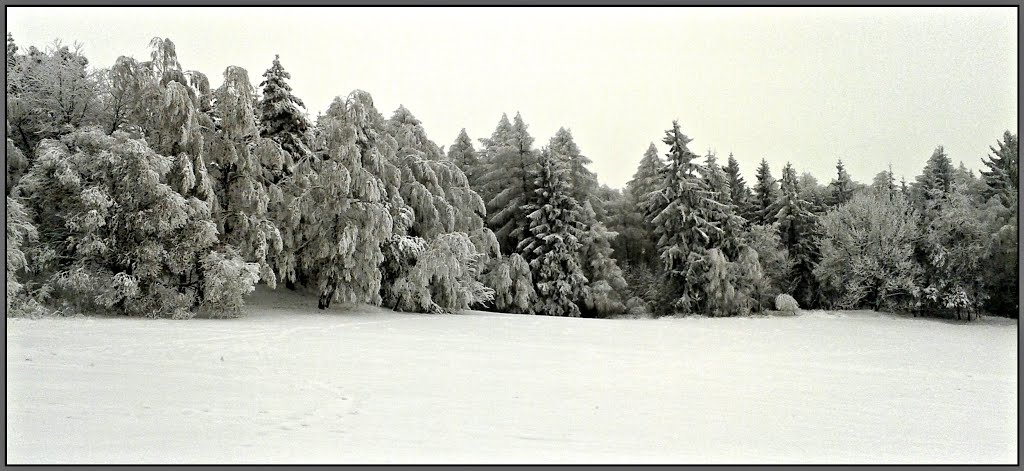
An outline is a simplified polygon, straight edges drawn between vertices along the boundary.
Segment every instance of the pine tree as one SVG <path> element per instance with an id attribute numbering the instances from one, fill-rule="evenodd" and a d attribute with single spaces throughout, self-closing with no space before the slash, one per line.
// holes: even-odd
<path id="1" fill-rule="evenodd" d="M 463 172 L 466 176 L 470 187 L 475 190 L 480 188 L 481 184 L 480 180 L 483 169 L 478 153 L 475 149 L 472 142 L 464 128 L 462 128 L 454 143 L 450 146 L 447 154 L 448 158 L 456 164 Z"/>
<path id="2" fill-rule="evenodd" d="M 493 195 L 487 202 L 488 225 L 495 234 L 504 253 L 512 253 L 523 239 L 528 236 L 530 220 L 524 207 L 536 202 L 536 179 L 538 174 L 537 153 L 532 148 L 533 139 L 529 134 L 521 115 L 517 114 L 503 145 L 496 138 L 487 143 L 489 155 L 493 146 L 493 156 L 488 162 L 488 169 L 484 184 L 486 194 Z M 501 124 L 508 121 L 503 119 L 495 133 L 498 137 L 505 132 Z"/>
<path id="3" fill-rule="evenodd" d="M 669 145 L 668 165 L 662 173 L 660 189 L 647 195 L 645 205 L 653 225 L 659 251 L 667 280 L 665 292 L 668 297 L 662 307 L 683 312 L 698 312 L 703 295 L 702 286 L 706 264 L 707 250 L 721 246 L 726 233 L 717 221 L 729 220 L 723 207 L 714 200 L 705 182 L 700 176 L 704 170 L 700 164 L 694 162 L 695 156 L 686 146 L 692 140 L 682 133 L 677 122 L 673 122 L 673 128 L 666 131 L 665 143 Z"/>
<path id="4" fill-rule="evenodd" d="M 751 222 L 760 225 L 770 225 L 775 222 L 774 214 L 771 210 L 771 207 L 778 198 L 778 185 L 771 173 L 770 168 L 766 160 L 762 159 L 756 175 L 756 182 L 753 189 L 754 197 L 751 213 L 753 217 Z"/>
<path id="5" fill-rule="evenodd" d="M 837 206 L 846 203 L 853 195 L 853 183 L 843 164 L 841 159 L 837 161 L 837 178 L 828 185 L 832 188 L 831 202 L 831 206 Z"/>
<path id="6" fill-rule="evenodd" d="M 1018 193 L 1019 186 L 1018 145 L 1018 137 L 1006 130 L 1003 140 L 997 143 L 998 148 L 990 147 L 991 155 L 983 159 L 983 163 L 987 169 L 981 171 L 982 177 L 987 187 L 984 193 L 986 199 L 998 195 L 1005 200 L 1009 199 L 1009 195 Z"/>
<path id="7" fill-rule="evenodd" d="M 895 178 L 890 166 L 890 169 L 880 172 L 875 176 L 871 185 L 872 190 L 877 193 L 888 197 L 892 197 L 897 194 L 899 190 L 896 185 Z"/>
<path id="8" fill-rule="evenodd" d="M 304 103 L 292 93 L 292 89 L 287 82 L 291 77 L 278 60 L 280 55 L 276 55 L 272 65 L 263 75 L 264 79 L 260 84 L 262 92 L 258 105 L 259 125 L 259 136 L 274 139 L 291 157 L 286 161 L 285 170 L 290 169 L 295 160 L 307 155 L 311 152 L 309 146 L 308 135 L 310 124 L 301 110 L 305 108 Z"/>
<path id="9" fill-rule="evenodd" d="M 632 196 L 634 201 L 642 202 L 648 194 L 658 189 L 661 179 L 661 175 L 665 165 L 660 158 L 655 144 L 652 142 L 645 153 L 634 176 L 627 184 L 627 191 Z"/>
<path id="10" fill-rule="evenodd" d="M 817 284 L 813 272 L 820 257 L 817 245 L 817 218 L 811 210 L 810 204 L 799 196 L 800 190 L 796 170 L 788 162 L 783 171 L 779 198 L 770 208 L 778 225 L 781 241 L 787 252 L 792 265 L 790 290 L 802 306 L 817 305 Z"/>
<path id="11" fill-rule="evenodd" d="M 954 181 L 954 169 L 951 160 L 944 150 L 942 146 L 938 146 L 935 150 L 927 162 L 922 174 L 917 177 L 916 183 L 919 202 L 926 202 L 934 200 L 941 199 L 951 192 Z"/>
<path id="12" fill-rule="evenodd" d="M 596 174 L 586 167 L 592 163 L 591 159 L 583 155 L 575 142 L 571 132 L 562 126 L 550 140 L 548 147 L 556 160 L 564 163 L 571 196 L 581 204 L 589 202 L 599 216 L 603 216 L 605 212 L 602 201 L 595 197 L 599 186 Z"/>
<path id="13" fill-rule="evenodd" d="M 579 258 L 583 265 L 583 273 L 589 282 L 587 291 L 588 295 L 584 301 L 583 317 L 603 317 L 622 312 L 625 308 L 620 294 L 626 290 L 627 286 L 617 262 L 613 257 L 612 241 L 618 234 L 608 230 L 598 219 L 589 201 L 582 206 L 582 216 L 585 229 L 580 238 L 581 248 Z"/>
<path id="14" fill-rule="evenodd" d="M 727 178 L 731 201 L 736 207 L 737 214 L 748 220 L 754 217 L 750 211 L 750 204 L 748 200 L 749 190 L 744 179 L 740 174 L 739 164 L 731 152 L 724 170 Z"/>
<path id="15" fill-rule="evenodd" d="M 549 149 L 543 149 L 540 158 L 540 171 L 536 183 L 537 201 L 525 205 L 529 222 L 529 235 L 520 242 L 517 249 L 530 264 L 536 289 L 536 301 L 533 311 L 538 314 L 557 316 L 579 317 L 581 313 L 578 305 L 588 297 L 587 287 L 588 281 L 579 262 L 581 227 L 581 207 L 570 194 L 570 187 L 564 166 L 558 165 Z"/>

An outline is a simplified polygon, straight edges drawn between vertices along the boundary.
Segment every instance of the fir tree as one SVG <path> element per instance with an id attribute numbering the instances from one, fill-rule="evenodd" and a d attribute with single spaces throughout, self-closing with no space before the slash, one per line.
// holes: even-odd
<path id="1" fill-rule="evenodd" d="M 771 207 L 778 198 L 778 185 L 771 173 L 770 168 L 766 160 L 762 159 L 756 175 L 756 182 L 753 189 L 754 197 L 751 213 L 753 216 L 752 223 L 760 225 L 770 225 L 775 222 L 774 216 Z"/>
<path id="2" fill-rule="evenodd" d="M 260 84 L 262 91 L 258 106 L 259 136 L 274 139 L 291 155 L 284 168 L 289 169 L 295 160 L 310 153 L 308 138 L 310 125 L 301 109 L 305 108 L 304 103 L 292 93 L 292 89 L 287 82 L 291 77 L 281 64 L 276 54 L 272 65 L 263 75 L 264 79 Z"/>
<path id="3" fill-rule="evenodd" d="M 465 128 L 462 128 L 454 143 L 449 148 L 447 157 L 457 165 L 467 177 L 470 187 L 474 189 L 480 188 L 481 173 L 483 170 L 478 153 L 475 149 L 471 140 L 466 132 Z"/>
<path id="4" fill-rule="evenodd" d="M 564 167 L 558 165 L 550 152 L 544 148 L 540 158 L 540 171 L 536 183 L 536 202 L 525 205 L 529 222 L 529 235 L 520 242 L 517 249 L 530 264 L 536 289 L 536 301 L 533 311 L 538 314 L 557 316 L 579 317 L 581 313 L 578 304 L 587 299 L 587 279 L 579 262 L 581 227 L 581 207 L 571 195 Z"/>
<path id="5" fill-rule="evenodd" d="M 852 181 L 843 164 L 841 159 L 837 161 L 837 178 L 828 185 L 832 188 L 831 203 L 832 206 L 837 206 L 845 203 L 852 198 L 854 189 Z"/>
<path id="6" fill-rule="evenodd" d="M 538 173 L 537 154 L 532 147 L 533 139 L 529 134 L 521 115 L 517 114 L 502 145 L 495 139 L 488 143 L 488 149 L 494 148 L 494 155 L 488 162 L 488 170 L 485 179 L 485 193 L 493 195 L 487 202 L 488 226 L 493 230 L 504 253 L 511 253 L 528 234 L 530 221 L 524 208 L 537 200 L 536 181 Z M 499 122 L 499 127 L 495 132 L 495 136 L 504 133 L 503 125 Z"/>
<path id="7" fill-rule="evenodd" d="M 555 159 L 566 167 L 566 176 L 570 190 L 570 195 L 582 205 L 587 202 L 591 203 L 596 213 L 600 216 L 604 214 L 603 202 L 595 196 L 599 185 L 596 176 L 587 166 L 592 163 L 591 159 L 583 155 L 573 139 L 571 132 L 564 127 L 559 129 L 551 139 L 548 146 Z"/>
<path id="8" fill-rule="evenodd" d="M 617 234 L 608 230 L 598 219 L 596 214 L 588 201 L 582 207 L 583 224 L 586 228 L 580 238 L 581 248 L 579 258 L 583 265 L 583 273 L 589 282 L 587 291 L 588 295 L 584 301 L 583 317 L 604 317 L 621 312 L 625 309 L 620 293 L 624 292 L 627 286 L 617 262 L 612 256 L 613 251 L 611 243 Z"/>
<path id="9" fill-rule="evenodd" d="M 997 195 L 1008 201 L 1010 194 L 1016 194 L 1019 188 L 1018 137 L 1006 130 L 1003 140 L 997 143 L 998 149 L 990 146 L 991 154 L 982 160 L 987 170 L 980 171 L 986 186 L 983 196 L 987 199 Z"/>
<path id="10" fill-rule="evenodd" d="M 788 162 L 783 171 L 779 198 L 770 208 L 777 222 L 782 244 L 787 250 L 792 265 L 790 290 L 803 307 L 817 304 L 817 285 L 813 272 L 820 257 L 817 246 L 817 218 L 811 210 L 810 204 L 799 196 L 800 190 L 796 170 Z"/>
<path id="11" fill-rule="evenodd" d="M 744 179 L 740 174 L 740 170 L 737 161 L 731 152 L 724 170 L 726 175 L 730 194 L 730 200 L 736 207 L 737 214 L 747 219 L 751 219 L 753 216 L 750 212 L 748 197 L 749 190 Z"/>

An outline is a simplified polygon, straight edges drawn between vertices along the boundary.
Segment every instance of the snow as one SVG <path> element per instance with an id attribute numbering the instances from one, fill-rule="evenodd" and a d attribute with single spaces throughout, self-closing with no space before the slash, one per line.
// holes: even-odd
<path id="1" fill-rule="evenodd" d="M 7 319 L 7 462 L 18 463 L 1011 463 L 1017 462 L 1017 321 L 988 318 L 969 324 L 864 312 L 803 312 L 796 317 L 688 318 L 650 320 L 592 320 L 471 312 L 454 315 L 403 314 L 366 306 L 317 311 L 315 298 L 260 289 L 250 297 L 245 318 L 179 321 L 118 318 Z"/>

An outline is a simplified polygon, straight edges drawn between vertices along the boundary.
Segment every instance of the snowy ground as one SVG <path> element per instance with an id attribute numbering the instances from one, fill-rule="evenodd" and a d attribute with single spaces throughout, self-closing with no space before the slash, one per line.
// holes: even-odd
<path id="1" fill-rule="evenodd" d="M 377 463 L 381 462 L 568 463 L 1013 463 L 1017 461 L 1017 321 L 987 318 L 968 325 L 863 312 L 839 314 L 808 312 L 796 317 L 708 319 L 599 320 L 477 313 L 454 315 L 399 314 L 374 308 L 317 312 L 315 298 L 260 291 L 242 319 L 177 321 L 112 318 L 7 319 L 7 463 Z"/>

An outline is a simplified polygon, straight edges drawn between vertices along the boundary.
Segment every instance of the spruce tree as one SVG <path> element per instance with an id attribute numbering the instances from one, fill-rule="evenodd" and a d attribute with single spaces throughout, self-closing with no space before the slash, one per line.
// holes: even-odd
<path id="1" fill-rule="evenodd" d="M 1007 201 L 1010 195 L 1017 193 L 1019 188 L 1018 137 L 1006 130 L 1003 140 L 997 143 L 998 149 L 990 146 L 991 154 L 982 160 L 987 170 L 980 171 L 986 186 L 983 196 L 987 199 L 997 195 Z"/>
<path id="2" fill-rule="evenodd" d="M 305 108 L 304 103 L 292 93 L 292 89 L 286 81 L 292 77 L 279 62 L 279 54 L 275 56 L 272 66 L 263 74 L 264 80 L 260 83 L 261 97 L 258 103 L 259 129 L 260 136 L 273 139 L 291 155 L 285 166 L 286 170 L 293 166 L 294 161 L 310 153 L 308 138 L 310 124 L 301 109 Z"/>
<path id="3" fill-rule="evenodd" d="M 583 273 L 589 282 L 587 291 L 588 295 L 584 301 L 583 317 L 604 317 L 621 312 L 625 309 L 621 295 L 627 287 L 626 282 L 617 262 L 613 257 L 612 242 L 618 234 L 610 231 L 599 220 L 589 201 L 582 206 L 582 219 L 585 229 L 580 238 L 581 247 L 579 257 L 583 267 Z"/>
<path id="4" fill-rule="evenodd" d="M 596 212 L 601 217 L 604 213 L 603 202 L 595 196 L 599 186 L 596 174 L 586 167 L 592 163 L 591 159 L 583 155 L 575 142 L 571 132 L 562 126 L 550 140 L 548 146 L 555 159 L 566 166 L 566 177 L 569 184 L 570 194 L 581 205 L 589 201 Z"/>
<path id="5" fill-rule="evenodd" d="M 484 184 L 486 193 L 493 196 L 486 203 L 488 225 L 495 234 L 503 253 L 512 253 L 523 239 L 528 235 L 530 221 L 525 206 L 535 203 L 537 196 L 535 189 L 538 172 L 537 152 L 532 148 L 533 139 L 529 134 L 521 115 L 517 113 L 513 124 L 507 132 L 504 144 L 500 144 L 496 139 L 488 143 L 488 149 L 494 148 L 494 155 L 488 162 L 488 169 Z M 495 132 L 495 136 L 506 132 L 499 122 L 499 128 Z"/>
<path id="6" fill-rule="evenodd" d="M 760 225 L 772 225 L 775 221 L 774 214 L 770 208 L 778 198 L 778 185 L 771 173 L 770 168 L 766 160 L 762 159 L 757 171 L 755 184 L 753 189 L 754 199 L 751 210 L 752 218 L 752 223 Z"/>
<path id="7" fill-rule="evenodd" d="M 852 180 L 846 171 L 841 159 L 837 161 L 837 178 L 828 185 L 832 188 L 832 193 L 830 202 L 831 206 L 837 206 L 845 203 L 852 198 L 854 189 Z"/>
<path id="8" fill-rule="evenodd" d="M 530 264 L 536 289 L 536 300 L 533 311 L 537 314 L 573 317 L 579 317 L 581 313 L 578 304 L 584 302 L 588 294 L 586 278 L 579 260 L 581 247 L 580 240 L 582 234 L 581 207 L 571 195 L 565 167 L 558 165 L 551 152 L 545 148 L 540 155 L 540 171 L 536 181 L 536 200 L 524 206 L 529 222 L 529 235 L 520 242 L 517 249 Z"/>
<path id="9" fill-rule="evenodd" d="M 672 129 L 667 130 L 664 142 L 669 146 L 668 165 L 662 173 L 662 181 L 659 189 L 647 195 L 645 205 L 654 227 L 657 244 L 667 280 L 664 292 L 667 296 L 662 304 L 663 308 L 684 312 L 696 312 L 703 297 L 702 288 L 707 250 L 721 246 L 726 232 L 717 222 L 728 219 L 722 206 L 714 200 L 705 182 L 700 176 L 703 170 L 702 166 L 693 160 L 697 157 L 686 146 L 692 140 L 681 132 L 678 123 L 674 121 Z"/>
<path id="10" fill-rule="evenodd" d="M 449 148 L 447 157 L 457 165 L 467 177 L 470 187 L 476 190 L 480 188 L 480 181 L 483 170 L 478 152 L 475 149 L 472 142 L 464 128 L 462 128 L 454 143 Z"/>
<path id="11" fill-rule="evenodd" d="M 816 279 L 814 275 L 814 270 L 820 258 L 817 243 L 818 233 L 816 216 L 811 209 L 810 203 L 800 197 L 799 181 L 795 169 L 788 162 L 783 171 L 779 198 L 770 208 L 777 223 L 782 244 L 786 248 L 792 265 L 790 290 L 802 306 L 816 305 L 818 300 Z"/>
<path id="12" fill-rule="evenodd" d="M 736 207 L 737 214 L 749 220 L 754 216 L 750 212 L 750 204 L 748 200 L 749 190 L 744 179 L 740 174 L 738 163 L 732 153 L 730 153 L 724 171 L 727 178 L 731 201 Z"/>

